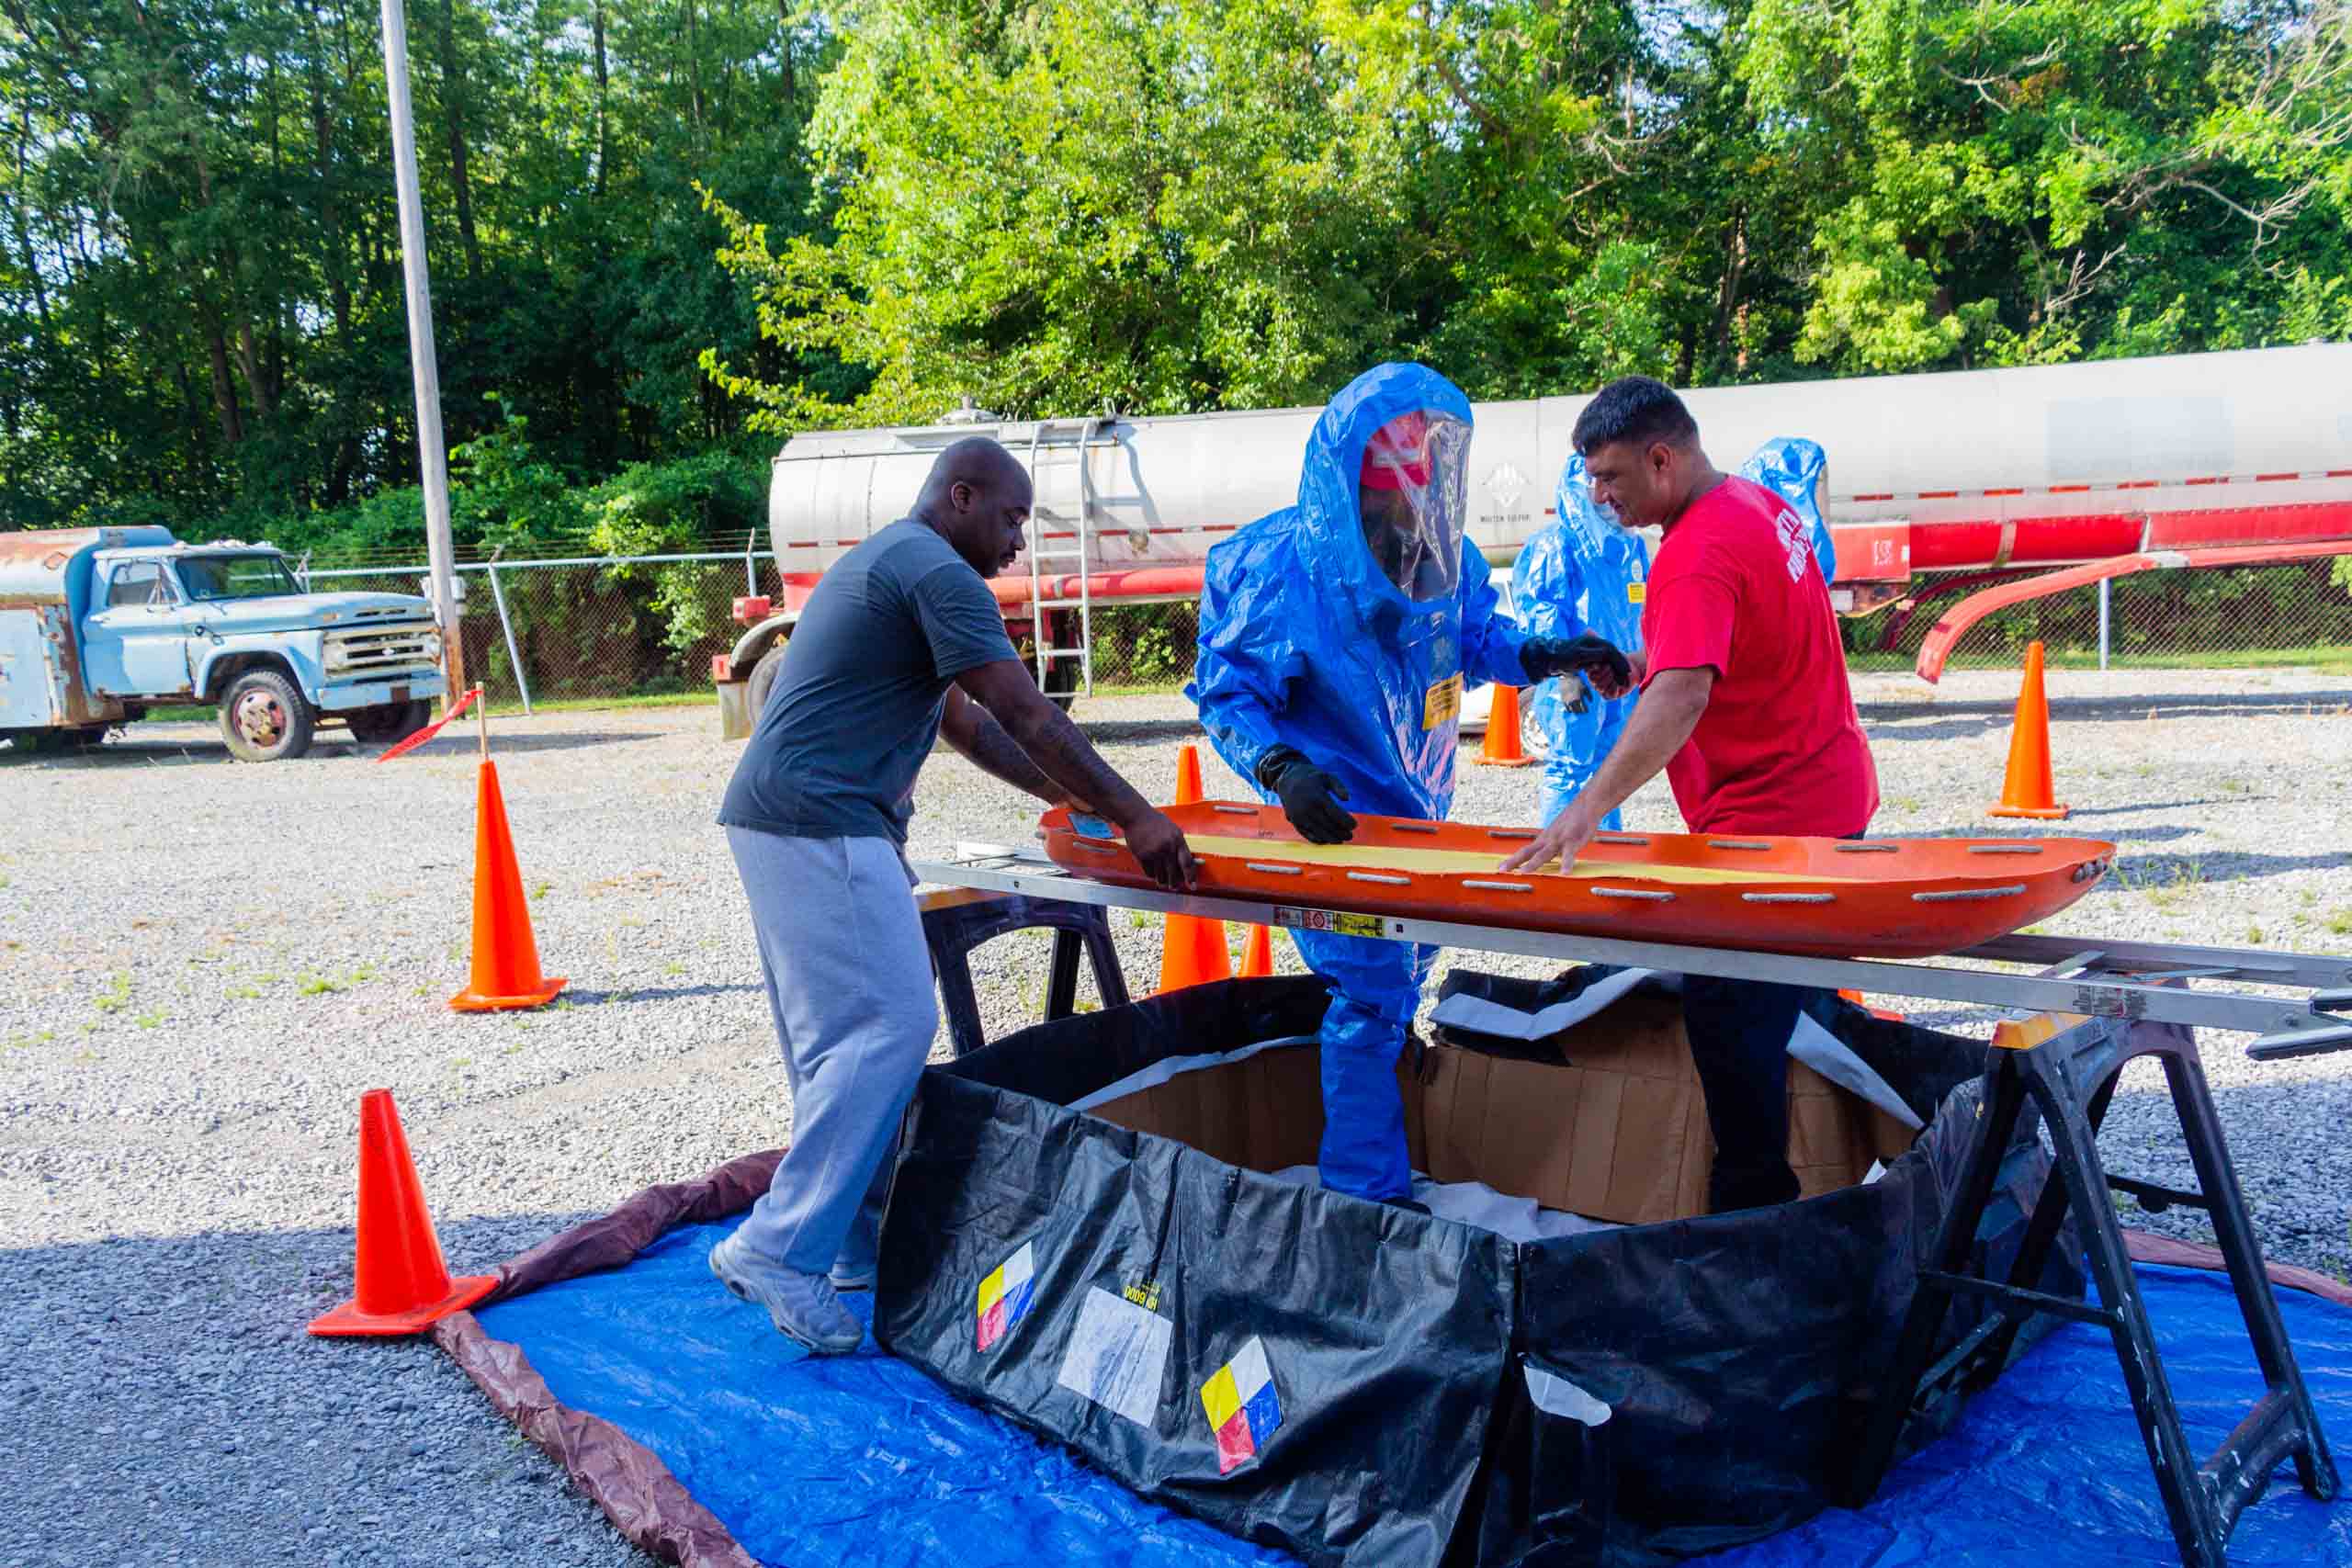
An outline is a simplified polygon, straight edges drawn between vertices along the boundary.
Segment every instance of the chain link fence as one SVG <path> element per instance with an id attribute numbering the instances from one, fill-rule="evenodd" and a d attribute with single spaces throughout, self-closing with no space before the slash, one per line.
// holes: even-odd
<path id="1" fill-rule="evenodd" d="M 734 599 L 754 592 L 783 602 L 776 562 L 763 554 L 707 554 L 606 559 L 577 558 L 462 563 L 464 666 L 498 704 L 534 704 L 708 693 L 713 656 L 729 653 L 741 630 L 732 618 Z M 2137 666 L 2325 662 L 2352 657 L 2352 559 L 2236 570 L 2154 571 L 2115 580 L 2101 589 L 2091 586 L 1993 613 L 1965 634 L 1950 662 L 1951 668 L 2016 668 L 2026 643 L 2041 639 L 2054 664 Z M 1098 605 L 1092 622 L 1094 689 L 1107 694 L 1178 690 L 1191 674 L 1197 632 L 1196 604 Z M 1842 623 L 1850 662 L 1857 670 L 1908 669 L 1936 619 L 1994 574 L 1921 578 L 1906 601 Z M 313 589 L 419 593 L 424 567 L 313 568 L 307 574 Z"/>
<path id="2" fill-rule="evenodd" d="M 757 592 L 781 600 L 781 584 L 773 560 L 715 555 L 459 564 L 463 660 L 469 682 L 480 682 L 492 703 L 524 705 L 710 692 L 712 657 L 729 652 L 742 629 L 732 618 L 735 599 Z M 306 574 L 314 591 L 420 593 L 426 568 L 313 568 Z"/>
<path id="3" fill-rule="evenodd" d="M 2352 657 L 2352 557 L 2281 565 L 2222 570 L 2167 570 L 2137 573 L 1996 611 L 1965 631 L 1946 667 L 2017 669 L 2028 643 L 2040 640 L 2051 663 L 2098 668 L 2335 662 Z M 1909 669 L 1939 618 L 1973 592 L 1999 581 L 2030 578 L 2039 571 L 1961 573 L 1920 578 L 1904 602 L 1842 623 L 1850 665 L 1858 669 Z"/>

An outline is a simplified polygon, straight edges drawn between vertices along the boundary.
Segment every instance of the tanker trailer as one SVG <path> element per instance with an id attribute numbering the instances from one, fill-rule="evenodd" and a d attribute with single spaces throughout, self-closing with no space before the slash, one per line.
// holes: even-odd
<path id="1" fill-rule="evenodd" d="M 1916 573 L 1984 572 L 2006 604 L 2132 570 L 2262 564 L 2352 552 L 2352 343 L 2030 367 L 1702 389 L 1684 393 L 1713 457 L 1728 469 L 1772 436 L 1808 436 L 1828 453 L 1825 503 L 1838 558 L 1833 600 L 1841 614 L 1864 615 L 1910 595 Z M 939 449 L 970 434 L 992 435 L 1028 464 L 1036 493 L 1028 549 L 992 586 L 1017 637 L 1029 637 L 1041 684 L 1059 698 L 1091 688 L 1092 613 L 1102 606 L 1194 600 L 1207 548 L 1240 526 L 1295 500 L 1299 458 L 1320 407 L 1188 415 L 1011 421 L 968 412 L 938 425 L 798 434 L 775 458 L 768 516 L 784 602 L 746 601 L 747 631 L 716 664 L 728 734 L 745 734 L 774 674 L 774 652 L 820 574 L 844 550 L 907 512 Z M 1471 533 L 1499 576 L 1547 517 L 1575 421 L 1590 394 L 1476 403 L 1468 491 Z M 1983 612 L 1973 599 L 1945 614 L 1943 649 Z M 2074 569 L 2017 582 L 2024 569 Z"/>

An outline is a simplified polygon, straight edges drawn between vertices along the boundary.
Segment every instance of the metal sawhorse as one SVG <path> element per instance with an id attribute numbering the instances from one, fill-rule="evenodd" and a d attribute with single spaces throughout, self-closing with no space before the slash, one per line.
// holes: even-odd
<path id="1" fill-rule="evenodd" d="M 969 964 L 970 951 L 1001 934 L 1043 927 L 1056 931 L 1045 1015 L 1046 1021 L 1069 1016 L 1075 1010 L 1080 951 L 1089 958 L 1103 1008 L 1125 1006 L 1129 1000 L 1105 908 L 953 886 L 923 893 L 917 897 L 953 1048 L 958 1057 L 980 1049 L 986 1043 Z"/>
<path id="2" fill-rule="evenodd" d="M 1978 1136 L 1929 1266 L 1922 1269 L 1891 1372 L 1865 1428 L 1851 1483 L 1855 1502 L 1877 1491 L 1910 1419 L 1929 1416 L 1952 1396 L 1988 1383 L 2011 1363 L 2024 1323 L 2040 1313 L 2098 1325 L 2109 1330 L 2180 1555 L 2188 1568 L 2223 1568 L 2227 1540 L 2241 1512 L 2266 1491 L 2276 1465 L 2290 1458 L 2303 1490 L 2319 1500 L 2337 1495 L 2338 1476 L 2286 1334 L 2188 1028 L 2151 1021 L 2062 1028 L 2043 1018 L 1999 1039 L 1988 1063 Z M 2208 1212 L 2267 1391 L 2214 1454 L 2200 1463 L 2189 1448 L 2109 1192 L 2129 1192 L 2154 1213 L 2177 1204 Z M 2095 1144 L 2124 1066 L 2144 1055 L 2161 1063 L 2199 1189 L 2190 1193 L 2106 1173 Z M 2048 1132 L 2055 1159 L 2007 1281 L 1966 1273 L 1970 1249 L 2015 1130 L 2037 1115 Z M 2034 1290 L 2071 1207 L 2081 1224 L 2097 1304 Z M 1960 1293 L 1987 1299 L 1996 1311 L 1940 1358 L 1933 1354 L 1950 1306 Z"/>

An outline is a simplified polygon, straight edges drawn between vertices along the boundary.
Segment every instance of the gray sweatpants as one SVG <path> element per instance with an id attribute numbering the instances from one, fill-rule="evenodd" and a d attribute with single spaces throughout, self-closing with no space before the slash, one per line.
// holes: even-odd
<path id="1" fill-rule="evenodd" d="M 913 880 L 896 844 L 883 838 L 790 838 L 729 826 L 728 839 L 745 887 L 792 1097 L 792 1138 L 769 1188 L 737 1232 L 743 1247 L 758 1258 L 808 1273 L 865 1273 L 873 1267 L 893 1153 L 903 1113 L 929 1054 L 938 1021 L 930 961 L 911 889 Z"/>

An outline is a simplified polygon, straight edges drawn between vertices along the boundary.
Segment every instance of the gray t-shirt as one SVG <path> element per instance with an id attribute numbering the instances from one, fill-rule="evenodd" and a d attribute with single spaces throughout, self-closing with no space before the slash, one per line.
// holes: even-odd
<path id="1" fill-rule="evenodd" d="M 1000 608 L 984 580 L 932 527 L 912 519 L 894 522 L 846 553 L 821 577 L 789 638 L 779 674 L 724 796 L 718 822 L 789 837 L 887 837 L 904 845 L 916 773 L 936 739 L 947 688 L 956 675 L 985 663 L 1015 657 Z"/>

